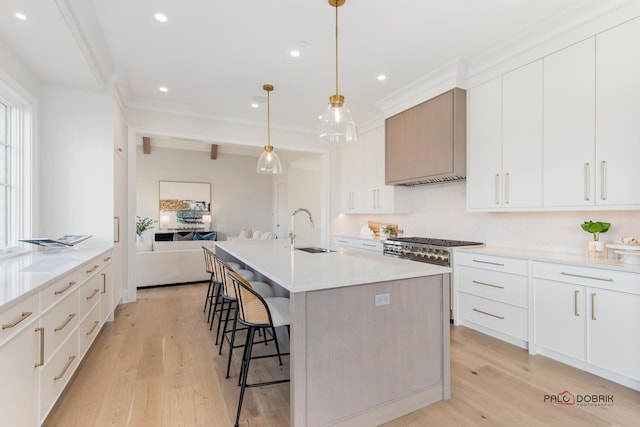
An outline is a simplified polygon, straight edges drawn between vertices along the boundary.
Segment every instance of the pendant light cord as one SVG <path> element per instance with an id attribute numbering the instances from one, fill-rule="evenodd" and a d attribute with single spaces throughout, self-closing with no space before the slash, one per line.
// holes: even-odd
<path id="1" fill-rule="evenodd" d="M 335 20 L 336 24 L 335 29 L 335 42 L 336 62 L 336 96 L 339 95 L 338 84 L 338 3 L 336 0 L 335 11 Z"/>
<path id="2" fill-rule="evenodd" d="M 272 146 L 270 144 L 270 91 L 267 91 L 268 106 L 267 110 L 268 116 L 268 147 Z"/>

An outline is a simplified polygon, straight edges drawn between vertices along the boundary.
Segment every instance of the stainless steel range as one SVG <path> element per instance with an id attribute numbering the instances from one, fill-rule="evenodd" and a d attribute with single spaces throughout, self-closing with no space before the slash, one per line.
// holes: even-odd
<path id="1" fill-rule="evenodd" d="M 471 247 L 484 246 L 482 242 L 461 241 L 414 237 L 405 237 L 401 238 L 391 238 L 383 242 L 383 251 L 384 255 L 407 259 L 445 266 L 451 266 L 452 262 L 452 249 L 456 247 Z"/>
<path id="2" fill-rule="evenodd" d="M 450 267 L 453 265 L 453 248 L 458 247 L 472 247 L 485 246 L 480 242 L 449 240 L 414 237 L 404 237 L 402 238 L 391 238 L 383 242 L 383 251 L 384 255 Z M 452 274 L 449 275 L 450 303 L 450 317 L 453 321 L 453 303 Z"/>

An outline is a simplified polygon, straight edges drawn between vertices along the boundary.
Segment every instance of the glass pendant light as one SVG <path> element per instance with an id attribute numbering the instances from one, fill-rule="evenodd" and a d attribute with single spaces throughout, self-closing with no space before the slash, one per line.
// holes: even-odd
<path id="1" fill-rule="evenodd" d="M 336 39 L 336 94 L 329 96 L 329 106 L 320 117 L 317 129 L 318 135 L 318 141 L 322 143 L 350 143 L 358 140 L 357 129 L 352 117 L 350 111 L 345 105 L 344 96 L 339 94 L 338 87 L 338 8 L 344 4 L 346 0 L 328 0 L 328 3 L 335 8 L 335 17 L 336 25 L 335 29 Z"/>
<path id="2" fill-rule="evenodd" d="M 262 87 L 267 93 L 267 119 L 268 141 L 267 146 L 264 147 L 264 151 L 259 158 L 256 169 L 257 173 L 270 174 L 275 174 L 282 173 L 282 166 L 278 156 L 274 150 L 270 143 L 270 100 L 269 93 L 274 90 L 274 85 L 266 84 Z"/>

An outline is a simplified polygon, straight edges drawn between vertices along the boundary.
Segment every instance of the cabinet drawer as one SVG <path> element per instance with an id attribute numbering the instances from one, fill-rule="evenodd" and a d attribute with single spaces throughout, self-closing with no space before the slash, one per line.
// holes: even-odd
<path id="1" fill-rule="evenodd" d="M 64 277 L 40 292 L 40 301 L 42 312 L 44 312 L 60 301 L 61 301 L 68 295 L 78 288 L 80 281 L 79 270 Z"/>
<path id="2" fill-rule="evenodd" d="M 523 340 L 527 340 L 527 310 L 523 308 L 517 307 L 469 294 L 460 293 L 459 297 L 460 313 L 463 320 L 477 324 L 488 328 Z"/>
<path id="3" fill-rule="evenodd" d="M 79 353 L 83 358 L 85 353 L 98 334 L 101 328 L 101 305 L 97 304 L 82 321 L 79 328 Z"/>
<path id="4" fill-rule="evenodd" d="M 527 277 L 513 274 L 464 266 L 460 266 L 457 272 L 458 290 L 464 292 L 506 303 L 519 306 L 524 308 L 528 308 L 527 291 Z"/>
<path id="5" fill-rule="evenodd" d="M 96 273 L 97 273 L 103 264 L 102 257 L 96 257 L 82 266 L 79 273 L 80 275 L 80 282 L 83 282 Z"/>
<path id="6" fill-rule="evenodd" d="M 49 362 L 46 363 L 40 374 L 40 417 L 41 423 L 45 419 L 56 400 L 63 390 L 79 363 L 78 350 L 78 333 L 71 335 Z"/>
<path id="7" fill-rule="evenodd" d="M 104 276 L 97 274 L 90 278 L 87 282 L 83 284 L 79 291 L 80 295 L 80 318 L 83 319 L 86 314 L 101 300 L 101 292 L 103 288 L 103 284 Z"/>
<path id="8" fill-rule="evenodd" d="M 354 247 L 358 249 L 366 250 L 381 253 L 383 252 L 383 246 L 382 242 L 378 241 L 369 241 L 357 240 L 355 243 Z"/>
<path id="9" fill-rule="evenodd" d="M 455 263 L 459 265 L 465 265 L 473 267 L 506 272 L 514 274 L 527 275 L 528 273 L 528 261 L 526 260 L 474 253 L 460 252 L 456 251 L 454 256 L 455 258 Z"/>
<path id="10" fill-rule="evenodd" d="M 38 295 L 33 295 L 10 308 L 5 310 L 0 313 L 0 346 L 15 336 L 29 324 L 30 324 L 33 319 L 37 318 L 39 314 Z"/>
<path id="11" fill-rule="evenodd" d="M 534 262 L 533 267 L 533 276 L 537 278 L 542 278 L 556 281 L 607 289 L 636 294 L 640 294 L 640 274 L 612 270 L 552 263 L 538 262 Z"/>
<path id="12" fill-rule="evenodd" d="M 44 328 L 45 334 L 45 360 L 48 360 L 66 338 L 75 331 L 80 319 L 78 303 L 78 291 L 76 290 L 61 302 L 42 316 L 40 320 L 40 326 Z"/>

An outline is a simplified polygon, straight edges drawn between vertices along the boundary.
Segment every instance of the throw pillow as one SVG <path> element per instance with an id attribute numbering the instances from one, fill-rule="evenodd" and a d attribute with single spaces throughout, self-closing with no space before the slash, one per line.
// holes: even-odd
<path id="1" fill-rule="evenodd" d="M 217 233 L 214 231 L 207 233 L 196 232 L 194 238 L 194 240 L 211 240 L 215 241 Z"/>
<path id="2" fill-rule="evenodd" d="M 253 234 L 253 229 L 250 227 L 246 227 L 242 229 L 239 235 L 240 238 L 252 238 Z"/>
<path id="3" fill-rule="evenodd" d="M 194 232 L 176 232 L 174 238 L 176 239 L 173 241 L 187 241 L 194 240 Z"/>

